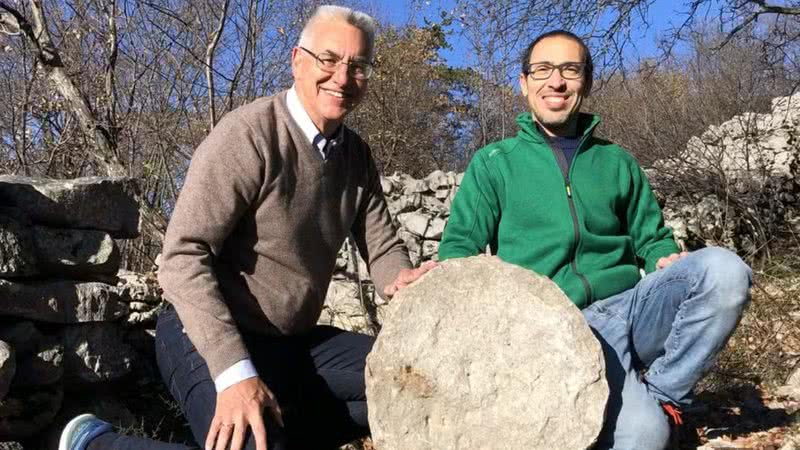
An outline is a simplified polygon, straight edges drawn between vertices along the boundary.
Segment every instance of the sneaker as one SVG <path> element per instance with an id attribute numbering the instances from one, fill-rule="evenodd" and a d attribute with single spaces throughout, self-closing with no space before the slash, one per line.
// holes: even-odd
<path id="1" fill-rule="evenodd" d="M 662 403 L 661 405 L 671 424 L 676 426 L 679 425 L 683 425 L 682 412 L 676 405 L 669 403 Z"/>
<path id="2" fill-rule="evenodd" d="M 62 432 L 59 442 L 58 450 L 86 450 L 87 446 L 93 439 L 101 434 L 111 431 L 113 427 L 108 423 L 103 421 L 91 414 L 83 414 L 74 418 L 67 424 Z"/>

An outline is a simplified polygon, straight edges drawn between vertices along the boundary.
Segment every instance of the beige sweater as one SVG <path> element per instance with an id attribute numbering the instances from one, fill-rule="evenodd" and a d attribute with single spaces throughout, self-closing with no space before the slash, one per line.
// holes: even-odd
<path id="1" fill-rule="evenodd" d="M 263 98 L 227 114 L 195 152 L 166 234 L 158 277 L 167 299 L 174 305 L 192 342 L 206 361 L 214 378 L 236 362 L 249 357 L 240 332 L 291 335 L 308 331 L 318 320 L 334 267 L 337 253 L 347 236 L 352 233 L 379 293 L 394 280 L 400 269 L 411 267 L 406 250 L 393 227 L 381 188 L 380 179 L 367 144 L 349 129 L 345 129 L 343 144 L 324 161 L 289 114 L 283 92 L 271 97 Z"/>

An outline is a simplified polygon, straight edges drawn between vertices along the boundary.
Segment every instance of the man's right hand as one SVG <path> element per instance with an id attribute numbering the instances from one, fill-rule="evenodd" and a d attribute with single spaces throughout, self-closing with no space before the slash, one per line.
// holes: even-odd
<path id="1" fill-rule="evenodd" d="M 244 446 L 248 426 L 253 433 L 257 450 L 267 450 L 267 435 L 262 414 L 265 408 L 268 408 L 278 424 L 283 428 L 282 412 L 274 395 L 262 381 L 259 377 L 252 377 L 234 384 L 217 394 L 217 400 L 214 418 L 211 423 L 205 444 L 205 450 L 241 450 Z"/>

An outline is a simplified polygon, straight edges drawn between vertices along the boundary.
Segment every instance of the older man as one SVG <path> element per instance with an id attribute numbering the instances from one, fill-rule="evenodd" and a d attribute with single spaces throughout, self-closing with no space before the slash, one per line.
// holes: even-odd
<path id="1" fill-rule="evenodd" d="M 606 420 L 597 448 L 648 450 L 665 448 L 669 437 L 668 417 L 680 423 L 679 406 L 690 404 L 692 390 L 733 331 L 749 298 L 751 271 L 734 253 L 711 247 L 690 253 L 680 252 L 665 224 L 645 175 L 632 156 L 619 147 L 592 135 L 600 118 L 580 112 L 583 99 L 589 94 L 592 81 L 592 58 L 582 39 L 567 31 L 553 31 L 537 37 L 524 52 L 519 83 L 531 111 L 518 116 L 519 133 L 514 137 L 491 144 L 475 153 L 454 201 L 439 251 L 440 260 L 482 253 L 488 244 L 499 257 L 552 278 L 582 311 L 604 349 L 610 394 Z M 544 352 L 548 351 L 547 342 L 535 342 Z M 642 279 L 640 269 L 649 274 Z"/>
<path id="2" fill-rule="evenodd" d="M 159 279 L 171 306 L 159 318 L 156 339 L 158 361 L 162 376 L 186 416 L 196 439 L 208 449 L 333 448 L 368 432 L 363 369 L 373 338 L 316 325 L 335 264 L 337 252 L 348 235 L 353 235 L 379 292 L 389 295 L 419 277 L 429 266 L 412 270 L 406 252 L 393 227 L 381 189 L 380 179 L 367 144 L 342 122 L 364 97 L 371 72 L 375 25 L 370 16 L 341 7 L 322 6 L 310 17 L 292 54 L 293 88 L 230 112 L 196 150 L 166 234 Z M 141 448 L 174 448 L 109 433 L 104 423 L 86 415 L 71 421 L 62 436 L 62 449 Z"/>

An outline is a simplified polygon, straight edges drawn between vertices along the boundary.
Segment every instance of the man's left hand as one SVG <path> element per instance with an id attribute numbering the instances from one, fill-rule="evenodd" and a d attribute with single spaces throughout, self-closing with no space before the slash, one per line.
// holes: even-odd
<path id="1" fill-rule="evenodd" d="M 665 257 L 660 258 L 656 263 L 656 269 L 661 269 L 665 268 L 673 263 L 679 259 L 685 257 L 689 252 L 684 251 L 679 253 L 674 253 Z"/>
<path id="2" fill-rule="evenodd" d="M 399 290 L 408 286 L 422 276 L 422 275 L 438 265 L 438 263 L 434 261 L 427 261 L 415 269 L 402 269 L 394 281 L 389 285 L 384 288 L 384 294 L 390 298 Z"/>

